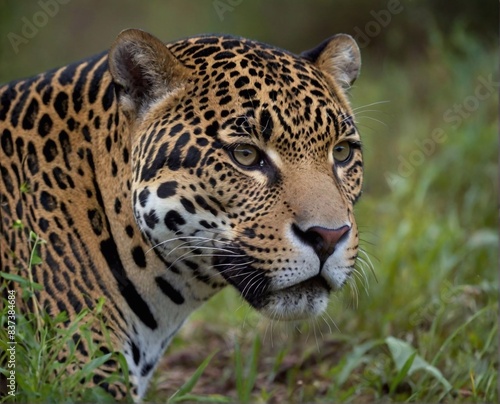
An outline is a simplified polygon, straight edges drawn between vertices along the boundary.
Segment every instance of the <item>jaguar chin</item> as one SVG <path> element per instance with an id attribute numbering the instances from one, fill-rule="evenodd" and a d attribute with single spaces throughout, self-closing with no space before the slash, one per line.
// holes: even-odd
<path id="1" fill-rule="evenodd" d="M 272 319 L 284 321 L 293 321 L 309 319 L 319 315 L 325 311 L 328 305 L 329 295 L 331 289 L 324 278 L 318 275 L 310 279 L 283 289 L 269 292 L 259 297 L 254 298 L 249 302 L 264 315 Z"/>

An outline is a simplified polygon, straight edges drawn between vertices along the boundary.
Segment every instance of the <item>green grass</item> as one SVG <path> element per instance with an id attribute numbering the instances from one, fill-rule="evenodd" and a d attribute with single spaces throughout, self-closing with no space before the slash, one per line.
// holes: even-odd
<path id="1" fill-rule="evenodd" d="M 114 402 L 113 398 L 102 389 L 92 385 L 92 378 L 96 369 L 111 359 L 120 364 L 120 368 L 127 374 L 127 365 L 124 355 L 115 352 L 103 353 L 93 341 L 91 327 L 96 321 L 100 322 L 100 329 L 106 328 L 100 315 L 104 304 L 104 299 L 99 300 L 93 309 L 83 309 L 71 322 L 64 311 L 53 318 L 41 306 L 36 295 L 36 291 L 42 290 L 43 286 L 33 282 L 31 275 L 32 267 L 42 262 L 38 248 L 45 242 L 31 231 L 30 236 L 30 245 L 31 253 L 27 279 L 18 275 L 0 272 L 0 296 L 3 308 L 0 314 L 0 373 L 4 378 L 15 376 L 15 390 L 1 386 L 0 402 L 52 403 L 84 401 L 89 402 Z M 89 354 L 89 361 L 80 367 L 77 348 L 83 341 Z M 34 311 L 23 314 L 19 313 L 19 304 L 27 305 L 28 301 L 32 306 Z M 114 374 L 101 381 L 107 383 L 117 380 L 123 381 L 124 377 L 120 374 Z M 66 361 L 62 363 L 58 362 L 58 357 L 61 351 L 66 351 Z M 15 226 L 19 228 L 23 227 L 22 223 L 16 221 Z M 13 319 L 12 309 L 18 312 Z M 8 300 L 7 295 L 15 296 L 12 300 Z M 19 288 L 14 287 L 15 282 L 19 284 Z M 76 369 L 69 373 L 68 369 Z M 0 379 L 3 384 L 6 379 Z"/>
<path id="2" fill-rule="evenodd" d="M 224 291 L 195 313 L 174 341 L 153 380 L 147 399 L 153 402 L 203 401 L 208 402 L 426 402 L 469 403 L 498 402 L 498 326 L 497 137 L 497 89 L 460 121 L 448 122 L 447 111 L 470 100 L 476 88 L 498 63 L 496 52 L 457 32 L 449 39 L 457 53 L 443 52 L 442 37 L 433 37 L 434 47 L 420 59 L 404 65 L 388 63 L 365 72 L 353 90 L 352 96 L 364 142 L 366 179 L 364 195 L 356 208 L 363 246 L 374 265 L 374 274 L 365 267 L 365 278 L 333 298 L 327 316 L 302 324 L 281 324 L 265 319 L 247 307 L 232 289 Z M 25 341 L 18 357 L 26 391 L 21 402 L 96 399 L 75 383 L 39 377 L 33 370 L 44 366 L 59 374 L 64 371 L 62 366 L 47 360 L 60 345 L 70 343 L 68 336 L 54 335 L 61 318 L 51 319 L 43 316 L 48 328 L 45 339 L 34 329 L 33 318 L 22 318 L 19 328 Z M 447 137 L 406 176 L 399 171 L 400 157 L 407 159 L 418 147 L 415 141 L 424 142 L 437 129 L 442 129 Z M 377 66 L 377 60 L 365 60 L 365 66 Z"/>
<path id="3" fill-rule="evenodd" d="M 111 358 L 112 354 L 103 354 L 92 343 L 90 328 L 92 313 L 88 310 L 84 310 L 72 321 L 68 329 L 62 329 L 62 325 L 67 322 L 67 316 L 62 314 L 53 318 L 45 314 L 38 316 L 18 316 L 16 320 L 16 356 L 15 365 L 17 388 L 14 398 L 7 394 L 0 402 L 73 402 L 78 401 L 101 402 L 113 402 L 112 398 L 103 390 L 90 385 L 95 370 Z M 76 372 L 70 374 L 67 369 L 78 364 L 76 345 L 72 337 L 77 332 L 81 335 L 90 347 L 91 360 Z M 69 347 L 69 355 L 66 363 L 58 363 L 57 358 L 58 354 L 65 347 Z M 7 354 L 7 348 L 5 336 L 0 333 L 1 338 L 0 347 L 2 351 L 0 361 L 4 360 L 3 353 Z M 41 329 L 37 324 L 40 320 L 43 324 Z M 0 371 L 5 372 L 4 367 Z"/>

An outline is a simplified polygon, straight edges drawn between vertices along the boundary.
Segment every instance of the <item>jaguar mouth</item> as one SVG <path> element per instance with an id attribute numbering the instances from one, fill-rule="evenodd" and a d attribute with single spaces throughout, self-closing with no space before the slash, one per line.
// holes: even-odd
<path id="1" fill-rule="evenodd" d="M 331 288 L 323 277 L 318 275 L 300 283 L 286 288 L 268 292 L 257 299 L 250 302 L 256 309 L 264 315 L 272 319 L 289 321 L 302 320 L 314 317 L 323 313 L 326 309 Z"/>
<path id="2" fill-rule="evenodd" d="M 299 293 L 304 290 L 313 290 L 317 288 L 322 289 L 320 288 L 327 290 L 328 294 L 331 290 L 331 288 L 325 279 L 321 275 L 317 275 L 313 277 L 299 283 L 295 285 L 290 286 L 286 288 L 278 290 L 272 293 L 288 292 L 295 293 Z"/>

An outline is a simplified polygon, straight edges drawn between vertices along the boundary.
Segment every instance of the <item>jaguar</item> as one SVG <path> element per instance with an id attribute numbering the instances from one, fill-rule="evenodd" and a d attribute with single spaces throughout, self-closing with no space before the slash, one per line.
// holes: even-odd
<path id="1" fill-rule="evenodd" d="M 106 377 L 118 369 L 116 361 L 110 360 L 96 370 L 92 383 L 105 389 L 117 399 L 131 396 L 139 402 L 144 395 L 152 373 L 170 342 L 190 313 L 227 285 L 233 286 L 252 307 L 273 320 L 300 320 L 320 315 L 326 309 L 330 292 L 339 291 L 355 271 L 360 241 L 352 207 L 361 194 L 363 168 L 361 142 L 348 99 L 348 89 L 360 74 L 360 49 L 348 34 L 336 34 L 310 50 L 296 54 L 256 41 L 227 35 L 202 35 L 166 43 L 143 31 L 131 28 L 120 33 L 108 52 L 0 87 L 1 271 L 28 276 L 44 288 L 36 293 L 37 302 L 52 316 L 64 311 L 71 319 L 84 308 L 93 308 L 104 297 L 103 322 L 92 327 L 92 339 L 105 353 L 110 348 L 126 357 L 131 388 L 120 382 L 106 383 Z M 40 262 L 32 264 L 33 233 L 46 242 L 37 246 Z M 82 338 L 77 345 L 78 361 L 85 365 L 89 355 Z M 23 310 L 34 310 L 30 299 Z M 60 352 L 59 361 L 64 361 L 66 352 Z"/>

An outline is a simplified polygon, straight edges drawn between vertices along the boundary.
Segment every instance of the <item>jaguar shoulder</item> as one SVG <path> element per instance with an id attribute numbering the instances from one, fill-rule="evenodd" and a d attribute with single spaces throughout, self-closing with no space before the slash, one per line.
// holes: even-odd
<path id="1" fill-rule="evenodd" d="M 72 317 L 86 307 L 94 307 L 98 298 L 105 296 L 104 319 L 109 328 L 114 349 L 125 353 L 133 386 L 131 394 L 138 400 L 144 395 L 149 378 L 169 342 L 190 313 L 229 283 L 248 303 L 270 318 L 287 320 L 308 318 L 324 312 L 330 292 L 340 289 L 353 273 L 358 251 L 358 231 L 352 209 L 361 192 L 363 166 L 360 139 L 345 92 L 357 77 L 360 66 L 359 49 L 352 38 L 342 34 L 331 37 L 314 49 L 298 55 L 248 39 L 215 35 L 199 36 L 164 44 L 148 33 L 128 29 L 118 36 L 108 53 L 0 87 L 1 266 L 4 271 L 26 275 L 30 259 L 30 230 L 48 242 L 39 248 L 42 264 L 31 266 L 32 278 L 45 286 L 37 295 L 39 302 L 52 314 L 65 311 Z M 97 370 L 93 380 L 119 399 L 128 394 L 123 384 L 108 385 L 101 382 L 117 365 L 109 362 Z M 102 330 L 95 326 L 94 340 L 105 345 Z M 79 352 L 82 365 L 87 359 L 83 347 Z"/>

